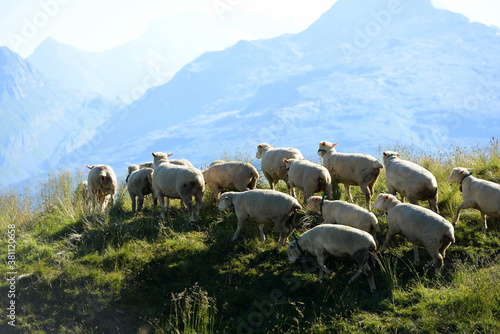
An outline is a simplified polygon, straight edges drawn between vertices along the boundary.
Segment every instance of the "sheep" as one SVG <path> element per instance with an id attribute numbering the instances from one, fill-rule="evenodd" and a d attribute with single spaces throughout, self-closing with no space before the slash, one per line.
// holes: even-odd
<path id="1" fill-rule="evenodd" d="M 423 245 L 431 256 L 433 258 L 426 265 L 426 267 L 437 266 L 435 270 L 439 270 L 444 264 L 445 252 L 451 243 L 455 242 L 454 231 L 453 225 L 447 220 L 438 214 L 426 208 L 413 204 L 403 203 L 397 199 L 394 195 L 388 194 L 380 194 L 373 205 L 374 208 L 388 212 L 388 225 L 389 229 L 382 247 L 381 252 L 386 250 L 392 237 L 397 234 L 402 234 L 404 238 L 413 244 L 414 254 L 414 263 L 418 265 L 419 261 L 418 245 Z"/>
<path id="2" fill-rule="evenodd" d="M 217 161 L 216 163 L 212 163 L 208 169 L 202 172 L 206 184 L 212 189 L 215 201 L 218 201 L 220 192 L 222 189 L 226 189 L 242 191 L 250 190 L 255 188 L 259 177 L 259 173 L 255 167 L 249 163 L 243 162 L 229 162 Z"/>
<path id="3" fill-rule="evenodd" d="M 319 196 L 313 196 L 308 199 L 307 203 L 306 210 L 311 211 L 320 211 L 323 219 L 323 223 L 332 224 L 339 224 L 353 227 L 362 230 L 371 234 L 377 243 L 376 235 L 380 231 L 380 226 L 376 217 L 373 213 L 357 205 L 342 201 L 337 200 L 333 201 L 326 200 Z"/>
<path id="4" fill-rule="evenodd" d="M 284 157 L 283 161 L 285 164 L 288 175 L 288 186 L 292 192 L 295 187 L 299 188 L 303 192 L 304 198 L 304 202 L 316 192 L 322 191 L 328 199 L 332 199 L 332 194 L 331 177 L 327 169 L 323 166 L 307 160 L 288 159 Z"/>
<path id="5" fill-rule="evenodd" d="M 392 151 L 383 152 L 383 162 L 386 173 L 386 183 L 389 193 L 393 195 L 400 194 L 403 202 L 405 195 L 411 204 L 418 204 L 418 200 L 427 200 L 431 209 L 435 212 L 440 213 L 437 205 L 438 197 L 438 188 L 436 178 L 430 171 L 415 163 L 400 159 L 400 154 Z"/>
<path id="6" fill-rule="evenodd" d="M 153 193 L 157 200 L 159 200 L 161 211 L 161 218 L 165 218 L 165 213 L 169 208 L 168 198 L 180 198 L 188 210 L 188 214 L 191 225 L 195 226 L 199 216 L 202 204 L 202 199 L 205 188 L 205 183 L 201 171 L 193 167 L 173 164 L 169 163 L 168 157 L 172 155 L 172 153 L 153 152 L 154 162 L 154 171 L 152 179 Z M 193 204 L 191 200 L 193 195 L 196 202 L 196 213 L 193 209 Z M 167 197 L 167 209 L 164 205 L 164 196 Z"/>
<path id="7" fill-rule="evenodd" d="M 182 165 L 192 167 L 194 167 L 192 163 L 189 161 L 185 159 L 169 159 L 169 163 L 178 165 Z M 138 166 L 142 169 L 143 168 L 150 168 L 154 169 L 154 162 L 147 162 L 140 165 Z"/>
<path id="8" fill-rule="evenodd" d="M 132 205 L 132 212 L 141 211 L 143 204 L 145 196 L 153 193 L 152 186 L 152 182 L 153 168 L 142 168 L 138 165 L 133 164 L 133 165 L 128 166 L 128 175 L 126 179 L 127 186 L 129 194 L 131 199 Z M 156 206 L 156 201 L 153 205 Z"/>
<path id="9" fill-rule="evenodd" d="M 288 177 L 285 164 L 283 161 L 284 158 L 291 159 L 304 159 L 302 153 L 298 150 L 294 148 L 274 148 L 274 146 L 266 143 L 262 143 L 257 146 L 256 159 L 262 159 L 261 166 L 262 171 L 269 184 L 271 189 L 275 190 L 275 184 L 281 180 L 287 183 Z M 292 191 L 289 193 L 293 195 Z"/>
<path id="10" fill-rule="evenodd" d="M 330 275 L 331 271 L 323 264 L 329 255 L 336 257 L 342 257 L 349 256 L 354 258 L 358 265 L 358 270 L 354 276 L 349 280 L 349 284 L 353 283 L 363 272 L 367 276 L 368 282 L 371 292 L 375 292 L 376 288 L 372 271 L 368 263 L 368 261 L 377 248 L 374 238 L 368 233 L 349 226 L 328 224 L 321 224 L 307 231 L 288 245 L 287 252 L 289 261 L 293 263 L 299 258 L 304 258 L 306 250 L 315 255 L 319 266 L 319 272 L 318 281 L 321 282 L 324 272 Z"/>
<path id="11" fill-rule="evenodd" d="M 365 206 L 370 211 L 370 201 L 373 195 L 373 191 L 374 185 L 380 173 L 380 169 L 384 166 L 370 155 L 360 154 L 337 153 L 334 147 L 339 144 L 326 141 L 319 142 L 318 155 L 323 158 L 323 164 L 329 171 L 332 178 L 332 182 L 343 183 L 348 197 L 349 201 L 353 202 L 352 196 L 350 192 L 350 186 L 353 185 L 360 187 L 365 196 Z"/>
<path id="12" fill-rule="evenodd" d="M 109 202 L 112 208 L 114 201 L 114 197 L 117 192 L 117 183 L 116 176 L 112 168 L 107 165 L 95 165 L 91 166 L 85 165 L 90 170 L 88 176 L 87 183 L 88 197 L 91 201 L 91 210 L 94 210 L 99 202 L 99 208 L 101 212 L 105 209 Z"/>
<path id="13" fill-rule="evenodd" d="M 448 178 L 448 182 L 460 184 L 460 189 L 462 192 L 463 201 L 458 208 L 453 222 L 453 226 L 458 222 L 461 209 L 474 208 L 480 211 L 482 219 L 482 231 L 485 233 L 487 229 L 486 215 L 496 218 L 500 218 L 500 185 L 490 181 L 480 179 L 473 177 L 471 172 L 467 168 L 457 167 L 452 170 Z"/>
<path id="14" fill-rule="evenodd" d="M 232 240 L 233 242 L 237 239 L 243 225 L 248 218 L 252 218 L 257 222 L 260 233 L 261 241 L 265 241 L 265 236 L 263 230 L 264 223 L 269 222 L 273 222 L 280 235 L 279 240 L 278 247 L 283 247 L 289 235 L 294 229 L 294 220 L 296 211 L 302 208 L 295 198 L 287 194 L 282 193 L 278 191 L 267 189 L 255 189 L 242 192 L 226 192 L 221 195 L 218 206 L 219 210 L 224 210 L 230 208 L 235 212 L 238 219 L 237 228 Z"/>

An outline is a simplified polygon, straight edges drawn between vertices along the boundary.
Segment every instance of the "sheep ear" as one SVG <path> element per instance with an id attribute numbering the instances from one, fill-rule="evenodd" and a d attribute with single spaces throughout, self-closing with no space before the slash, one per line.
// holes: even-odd
<path id="1" fill-rule="evenodd" d="M 337 146 L 339 144 L 337 143 L 333 143 L 332 146 Z"/>
<path id="2" fill-rule="evenodd" d="M 256 146 L 259 148 L 262 148 L 262 145 L 260 144 Z"/>
<path id="3" fill-rule="evenodd" d="M 321 145 L 325 146 L 327 144 L 325 143 L 327 142 L 324 141 L 320 142 L 320 144 Z"/>
<path id="4" fill-rule="evenodd" d="M 315 197 L 314 200 L 317 201 L 321 201 L 321 198 Z"/>
<path id="5" fill-rule="evenodd" d="M 387 152 L 383 152 L 384 157 L 385 156 L 388 156 Z"/>
<path id="6" fill-rule="evenodd" d="M 95 167 L 93 166 L 86 165 L 86 166 L 88 169 L 92 169 Z"/>
<path id="7" fill-rule="evenodd" d="M 155 157 L 158 155 L 154 152 L 152 152 L 152 156 Z"/>
<path id="8" fill-rule="evenodd" d="M 385 195 L 384 197 L 385 199 L 389 199 L 389 195 Z"/>
<path id="9" fill-rule="evenodd" d="M 173 155 L 173 153 L 167 153 L 167 157 L 169 157 Z"/>
<path id="10" fill-rule="evenodd" d="M 287 163 L 289 161 L 285 158 L 283 158 L 283 162 Z"/>
<path id="11" fill-rule="evenodd" d="M 460 173 L 463 174 L 465 173 L 465 170 L 461 170 Z"/>

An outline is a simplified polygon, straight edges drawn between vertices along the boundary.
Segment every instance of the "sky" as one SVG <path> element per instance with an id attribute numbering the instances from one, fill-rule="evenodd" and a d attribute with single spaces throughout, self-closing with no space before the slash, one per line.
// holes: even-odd
<path id="1" fill-rule="evenodd" d="M 221 22 L 227 22 L 229 28 L 231 19 L 238 13 L 271 17 L 281 33 L 294 33 L 304 30 L 334 4 L 336 0 L 245 0 L 145 0 L 141 1 L 131 0 L 26 0 L 12 1 L 0 0 L 0 46 L 6 46 L 23 57 L 29 56 L 38 45 L 48 37 L 86 51 L 100 52 L 140 37 L 145 32 L 151 21 L 165 18 L 172 15 L 194 11 L 201 11 Z M 473 21 L 500 27 L 500 0 L 432 0 L 434 6 L 463 14 Z M 243 39 L 267 38 L 266 33 L 257 25 L 240 36 Z M 195 26 L 195 21 L 188 23 Z"/>

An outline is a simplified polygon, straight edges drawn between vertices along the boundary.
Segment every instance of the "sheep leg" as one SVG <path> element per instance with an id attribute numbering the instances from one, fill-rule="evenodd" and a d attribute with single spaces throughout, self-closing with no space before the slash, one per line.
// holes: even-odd
<path id="1" fill-rule="evenodd" d="M 318 255 L 317 257 L 317 261 L 320 269 L 319 271 L 318 282 L 321 282 L 325 271 L 328 273 L 326 274 L 330 274 L 332 272 L 324 265 L 325 257 L 322 255 Z"/>
<path id="2" fill-rule="evenodd" d="M 347 194 L 348 200 L 351 202 L 353 202 L 352 194 L 350 192 L 350 185 L 346 184 L 344 184 L 344 187 Z"/>
<path id="3" fill-rule="evenodd" d="M 186 207 L 188 212 L 189 220 L 191 224 L 196 223 L 196 221 L 194 215 L 193 202 L 192 204 L 191 196 L 183 194 L 179 197 L 181 197 L 181 203 L 185 203 L 184 204 Z"/>
<path id="4" fill-rule="evenodd" d="M 485 233 L 486 233 L 488 226 L 487 228 L 486 214 L 481 211 L 482 223 L 482 232 Z"/>
<path id="5" fill-rule="evenodd" d="M 365 205 L 367 210 L 371 210 L 371 204 L 370 202 L 372 195 L 368 186 L 361 186 L 361 189 L 365 196 Z"/>
<path id="6" fill-rule="evenodd" d="M 382 253 L 386 251 L 388 247 L 389 242 L 391 241 L 392 237 L 398 233 L 400 232 L 395 232 L 393 229 L 391 232 L 390 228 L 387 234 L 382 247 L 380 251 Z"/>
<path id="7" fill-rule="evenodd" d="M 136 211 L 136 199 L 135 195 L 130 195 L 132 206 L 132 213 L 135 213 Z"/>
<path id="8" fill-rule="evenodd" d="M 138 197 L 137 204 L 137 209 L 136 211 L 138 212 L 142 210 L 143 205 L 144 201 L 144 197 L 143 195 L 139 195 Z"/>
<path id="9" fill-rule="evenodd" d="M 351 284 L 358 279 L 363 272 L 367 277 L 368 282 L 371 292 L 373 292 L 377 289 L 374 280 L 373 273 L 369 265 L 368 266 L 368 261 L 370 257 L 370 252 L 366 249 L 355 252 L 353 256 L 357 263 L 359 268 L 355 275 L 349 280 L 349 284 Z"/>
<path id="10" fill-rule="evenodd" d="M 461 210 L 469 208 L 473 208 L 476 206 L 474 202 L 467 201 L 463 201 L 459 206 L 455 215 L 455 216 L 454 220 L 452 224 L 454 225 L 458 222 Z"/>
<path id="11" fill-rule="evenodd" d="M 200 191 L 195 195 L 196 207 L 196 213 L 195 217 L 196 221 L 198 221 L 203 202 L 202 203 L 203 197 L 203 193 L 204 192 Z"/>
<path id="12" fill-rule="evenodd" d="M 268 173 L 267 172 L 263 172 L 265 177 L 267 180 L 269 184 L 271 189 L 274 190 L 275 188 L 274 178 Z"/>
<path id="13" fill-rule="evenodd" d="M 418 264 L 420 263 L 419 258 L 418 246 L 417 244 L 413 244 L 414 256 L 414 264 Z"/>
<path id="14" fill-rule="evenodd" d="M 166 214 L 164 199 L 163 195 L 159 196 L 157 196 L 159 203 L 161 214 L 160 212 L 160 216 L 163 220 L 165 218 Z M 167 199 L 168 201 L 168 198 Z"/>
<path id="15" fill-rule="evenodd" d="M 238 218 L 237 228 L 234 235 L 233 234 L 232 241 L 235 241 L 238 237 L 241 229 L 245 222 L 245 221 L 248 217 L 248 215 L 239 215 Z"/>
<path id="16" fill-rule="evenodd" d="M 265 237 L 263 227 L 264 229 L 264 224 L 258 224 L 258 228 L 260 233 L 260 239 L 263 243 L 265 241 Z"/>

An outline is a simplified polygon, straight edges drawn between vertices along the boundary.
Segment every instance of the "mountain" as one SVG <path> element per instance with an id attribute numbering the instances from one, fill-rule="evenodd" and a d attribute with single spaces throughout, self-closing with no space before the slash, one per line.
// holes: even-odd
<path id="1" fill-rule="evenodd" d="M 276 22 L 272 22 L 269 18 L 239 14 L 235 10 L 227 20 L 209 16 L 202 12 L 192 12 L 174 15 L 167 18 L 153 21 L 142 36 L 132 41 L 102 52 L 87 52 L 58 42 L 50 38 L 46 39 L 27 59 L 35 68 L 51 79 L 66 87 L 96 93 L 123 105 L 129 104 L 143 95 L 148 88 L 161 85 L 170 80 L 177 71 L 206 51 L 220 50 L 233 44 L 243 37 L 251 37 L 250 24 L 258 20 L 261 29 L 267 29 L 266 34 L 270 36 L 278 34 Z M 236 15 L 238 19 L 232 18 Z"/>
<path id="2" fill-rule="evenodd" d="M 98 97 L 92 97 L 82 92 L 65 90 L 47 79 L 19 56 L 5 47 L 0 47 L 0 118 L 2 122 L 2 130 L 0 136 L 0 187 L 11 185 L 47 171 L 58 166 L 63 158 L 77 148 L 88 142 L 89 138 L 95 138 L 95 132 L 110 116 L 107 103 Z"/>
<path id="3" fill-rule="evenodd" d="M 187 158 L 199 165 L 208 163 L 224 152 L 243 151 L 254 155 L 256 145 L 261 142 L 300 148 L 306 157 L 314 157 L 320 140 L 338 141 L 340 152 L 363 152 L 377 156 L 382 150 L 402 144 L 433 153 L 448 149 L 452 144 L 469 145 L 482 144 L 500 133 L 500 62 L 500 38 L 498 30 L 476 23 L 471 23 L 462 15 L 434 8 L 428 0 L 398 2 L 379 0 L 339 0 L 317 21 L 301 33 L 285 35 L 266 40 L 242 41 L 221 51 L 206 53 L 182 68 L 168 83 L 151 89 L 138 101 L 120 111 L 110 123 L 115 128 L 100 140 L 99 152 L 94 151 L 90 156 L 97 161 L 106 161 L 121 168 L 131 162 L 140 162 L 150 159 L 151 150 L 174 152 L 177 158 Z"/>

